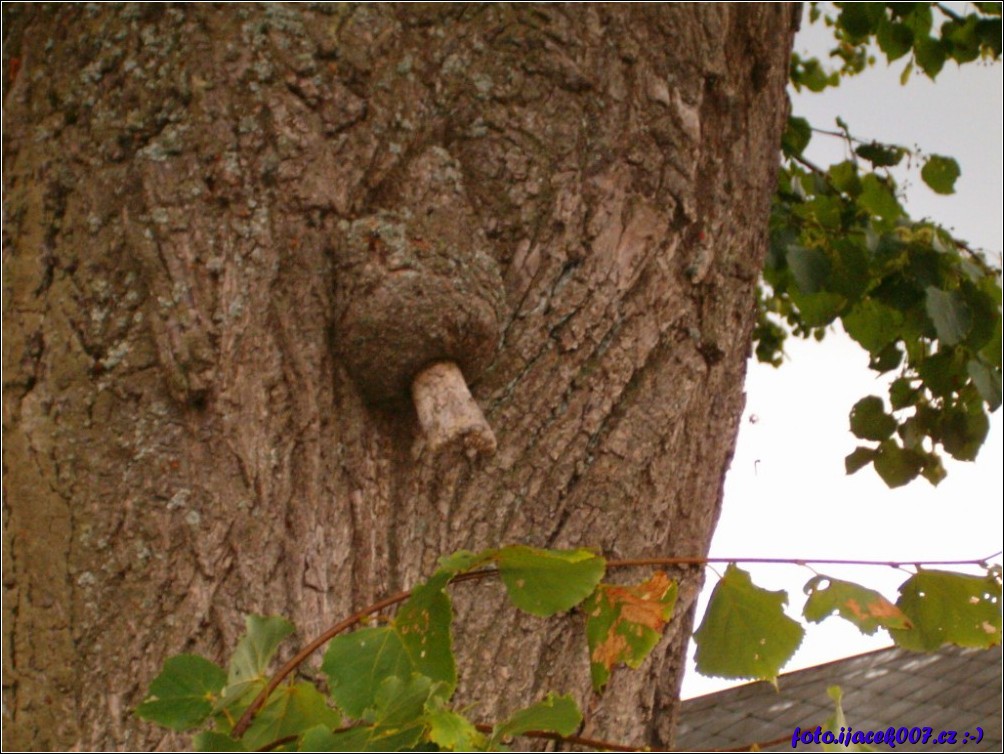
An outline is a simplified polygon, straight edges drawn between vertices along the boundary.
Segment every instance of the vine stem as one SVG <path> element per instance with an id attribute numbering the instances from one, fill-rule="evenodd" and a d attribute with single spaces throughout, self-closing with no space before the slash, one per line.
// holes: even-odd
<path id="1" fill-rule="evenodd" d="M 374 613 L 404 601 L 410 596 L 411 590 L 406 590 L 381 600 L 335 624 L 305 646 L 290 660 L 283 664 L 245 711 L 234 727 L 232 737 L 240 739 L 249 726 L 254 716 L 274 690 L 279 686 L 281 682 L 315 651 L 339 633 L 355 625 Z"/>
<path id="2" fill-rule="evenodd" d="M 649 746 L 637 747 L 604 740 L 572 735 L 568 736 L 546 731 L 527 731 L 518 735 L 526 737 L 544 739 L 584 746 L 599 750 L 626 752 L 644 752 L 673 751 L 666 749 L 656 749 Z M 789 741 L 791 737 L 787 734 L 769 741 L 763 741 L 732 748 L 709 750 L 716 752 L 735 752 L 758 751 Z M 257 751 L 265 752 L 272 751 L 283 745 L 297 740 L 298 735 L 290 735 L 271 742 L 261 747 Z M 490 733 L 494 731 L 494 726 L 477 722 L 474 727 L 482 733 Z"/>
<path id="3" fill-rule="evenodd" d="M 894 568 L 913 565 L 918 566 L 957 565 L 982 565 L 1004 553 L 1000 551 L 981 559 L 949 560 L 925 560 L 915 561 L 907 560 L 889 561 L 842 559 L 735 557 L 702 558 L 698 557 L 661 557 L 615 560 L 607 561 L 607 568 L 621 568 L 651 566 L 691 565 L 706 565 L 716 563 L 748 563 L 794 565 L 804 566 L 811 565 L 842 565 L 887 566 Z"/>
<path id="4" fill-rule="evenodd" d="M 1003 555 L 1004 551 L 999 551 L 981 559 L 922 561 L 890 561 L 835 559 L 804 559 L 749 557 L 713 558 L 692 556 L 640 558 L 634 559 L 610 560 L 606 562 L 606 569 L 654 566 L 689 565 L 708 565 L 714 563 L 745 563 L 799 565 L 853 565 L 901 567 L 905 565 L 984 565 L 994 558 Z M 411 595 L 411 590 L 405 590 L 380 600 L 333 625 L 306 645 L 289 660 L 280 667 L 244 712 L 232 731 L 232 738 L 240 739 L 250 725 L 254 717 L 274 690 L 312 654 L 337 635 L 361 622 L 371 615 L 408 599 Z M 496 576 L 500 573 L 495 567 L 459 574 L 451 579 L 450 584 Z M 622 751 L 636 751 L 640 749 L 628 748 L 615 749 Z"/>
<path id="5" fill-rule="evenodd" d="M 411 595 L 411 590 L 405 590 L 381 600 L 333 625 L 319 636 L 307 644 L 288 661 L 280 667 L 242 715 L 230 734 L 236 739 L 240 739 L 246 731 L 254 717 L 274 690 L 314 652 L 337 635 L 359 623 L 374 613 L 407 600 Z M 488 569 L 458 575 L 451 579 L 452 584 L 498 574 L 496 569 Z"/>
<path id="6" fill-rule="evenodd" d="M 524 737 L 550 740 L 584 746 L 594 749 L 623 752 L 654 751 L 671 751 L 667 749 L 655 749 L 648 747 L 640 747 L 622 744 L 614 742 L 573 735 L 565 736 L 558 733 L 546 731 L 526 731 L 518 735 Z M 481 733 L 493 733 L 494 726 L 480 723 L 473 726 Z"/>

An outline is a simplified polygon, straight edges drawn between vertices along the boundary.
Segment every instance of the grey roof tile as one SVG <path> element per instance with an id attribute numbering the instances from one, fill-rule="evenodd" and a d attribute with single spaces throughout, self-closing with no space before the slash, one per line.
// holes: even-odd
<path id="1" fill-rule="evenodd" d="M 813 728 L 832 715 L 833 705 L 825 690 L 831 685 L 842 686 L 843 706 L 850 725 L 856 730 L 931 726 L 935 737 L 943 729 L 958 730 L 957 744 L 906 745 L 898 751 L 1001 751 L 1002 735 L 1001 693 L 1002 671 L 1000 646 L 986 652 L 947 647 L 935 654 L 917 654 L 893 647 L 782 675 L 779 679 L 779 692 L 767 683 L 749 684 L 683 702 L 676 742 L 680 750 L 738 747 L 788 736 L 783 744 L 765 748 L 774 751 L 792 751 L 790 737 L 795 727 Z M 961 742 L 966 730 L 974 735 L 977 724 L 984 729 L 982 742 Z M 820 747 L 799 745 L 797 751 L 818 751 Z"/>

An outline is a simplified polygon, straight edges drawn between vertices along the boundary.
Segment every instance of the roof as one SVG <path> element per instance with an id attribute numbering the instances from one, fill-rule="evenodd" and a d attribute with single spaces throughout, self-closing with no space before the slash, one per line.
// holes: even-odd
<path id="1" fill-rule="evenodd" d="M 949 646 L 934 654 L 920 654 L 892 647 L 781 675 L 778 679 L 778 692 L 768 682 L 758 682 L 683 701 L 676 736 L 676 749 L 697 751 L 746 747 L 759 742 L 763 751 L 822 751 L 820 745 L 799 745 L 793 749 L 791 737 L 796 727 L 813 731 L 834 714 L 834 704 L 827 694 L 827 687 L 838 684 L 843 692 L 843 707 L 848 725 L 855 731 L 885 730 L 889 727 L 932 727 L 934 740 L 942 730 L 957 730 L 956 744 L 875 746 L 878 751 L 1002 751 L 1002 657 L 1000 645 L 990 650 L 967 650 Z M 975 738 L 977 725 L 983 729 L 982 741 L 964 740 L 966 731 Z M 784 737 L 784 741 L 766 747 L 762 744 Z"/>

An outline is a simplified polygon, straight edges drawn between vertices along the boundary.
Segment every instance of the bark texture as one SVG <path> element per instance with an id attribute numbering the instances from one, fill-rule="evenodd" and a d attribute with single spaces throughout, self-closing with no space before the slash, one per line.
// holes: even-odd
<path id="1" fill-rule="evenodd" d="M 343 615 L 428 574 L 441 553 L 510 543 L 597 547 L 609 556 L 700 555 L 708 548 L 743 403 L 742 387 L 786 100 L 784 89 L 797 5 L 535 5 L 5 6 L 4 73 L 4 622 L 5 746 L 38 749 L 168 747 L 175 741 L 130 716 L 166 656 L 189 650 L 220 659 L 231 651 L 246 612 L 285 614 L 309 637 Z M 501 333 L 489 365 L 471 388 L 498 440 L 491 457 L 423 451 L 410 399 L 377 405 L 348 371 L 340 348 L 334 291 L 351 224 L 370 215 L 416 212 L 416 159 L 442 149 L 462 180 L 464 216 L 501 273 Z M 486 721 L 548 689 L 576 692 L 589 718 L 586 733 L 659 746 L 670 741 L 699 571 L 680 571 L 682 596 L 667 638 L 640 671 L 616 673 L 604 697 L 591 698 L 582 624 L 577 617 L 544 621 L 503 608 L 496 586 L 457 587 L 462 699 Z"/>

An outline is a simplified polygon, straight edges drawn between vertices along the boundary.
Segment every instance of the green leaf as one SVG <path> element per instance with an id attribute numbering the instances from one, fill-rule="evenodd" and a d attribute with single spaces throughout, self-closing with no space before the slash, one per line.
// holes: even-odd
<path id="1" fill-rule="evenodd" d="M 317 725 L 307 730 L 302 737 L 299 750 L 306 752 L 323 752 L 338 751 L 337 745 L 338 741 L 335 735 L 331 729 L 324 725 Z"/>
<path id="2" fill-rule="evenodd" d="M 634 668 L 638 668 L 661 638 L 663 628 L 671 617 L 677 596 L 677 584 L 660 570 L 643 583 L 632 586 L 599 585 L 584 607 L 593 688 L 597 693 L 604 687 L 614 666 L 620 662 Z"/>
<path id="3" fill-rule="evenodd" d="M 861 179 L 862 191 L 858 201 L 861 207 L 865 209 L 869 214 L 882 218 L 890 224 L 903 215 L 903 210 L 892 191 L 880 178 L 873 174 L 867 174 Z"/>
<path id="4" fill-rule="evenodd" d="M 929 3 L 915 3 L 909 4 L 905 3 L 901 6 L 891 6 L 895 14 L 902 18 L 904 23 L 910 28 L 914 35 L 915 39 L 928 36 L 933 24 L 933 15 Z M 896 14 L 896 7 L 907 7 L 908 11 Z"/>
<path id="5" fill-rule="evenodd" d="M 786 129 L 782 137 L 782 148 L 786 154 L 793 155 L 801 155 L 810 142 L 812 133 L 810 123 L 804 118 L 795 116 L 791 116 L 788 121 Z"/>
<path id="6" fill-rule="evenodd" d="M 802 294 L 792 289 L 790 293 L 791 300 L 797 307 L 803 323 L 808 327 L 822 327 L 831 323 L 839 314 L 846 302 L 845 298 L 839 294 L 825 291 L 813 294 Z"/>
<path id="7" fill-rule="evenodd" d="M 460 553 L 441 561 L 441 567 L 428 582 L 415 588 L 389 627 L 363 629 L 334 639 L 329 643 L 321 668 L 329 677 L 329 684 L 333 698 L 351 716 L 357 718 L 376 703 L 377 694 L 385 680 L 391 677 L 407 678 L 414 674 L 435 683 L 436 691 L 448 699 L 456 688 L 456 669 L 451 637 L 452 607 L 448 595 L 443 591 L 454 574 L 462 568 L 487 559 L 487 554 Z"/>
<path id="8" fill-rule="evenodd" d="M 328 706 L 325 698 L 312 683 L 302 681 L 292 685 L 286 684 L 275 690 L 258 713 L 242 739 L 250 749 L 257 749 L 281 738 L 302 733 L 316 725 L 323 725 L 329 729 L 337 728 L 342 723 L 339 714 Z"/>
<path id="9" fill-rule="evenodd" d="M 901 377 L 894 380 L 889 389 L 889 394 L 891 406 L 895 410 L 899 410 L 915 404 L 919 397 L 919 391 L 914 388 L 910 379 Z"/>
<path id="10" fill-rule="evenodd" d="M 803 86 L 814 92 L 820 92 L 829 86 L 838 86 L 840 76 L 836 73 L 827 73 L 817 58 L 802 60 L 797 54 L 793 54 L 790 72 L 790 81 L 798 91 Z"/>
<path id="11" fill-rule="evenodd" d="M 897 603 L 913 624 L 913 629 L 889 631 L 898 645 L 916 651 L 932 652 L 948 642 L 962 647 L 987 648 L 1001 644 L 1001 582 L 992 575 L 977 576 L 934 570 L 921 570 L 901 586 Z"/>
<path id="12" fill-rule="evenodd" d="M 926 310 L 936 330 L 941 343 L 951 346 L 960 342 L 970 330 L 972 323 L 970 311 L 963 297 L 954 291 L 943 291 L 930 285 L 926 290 Z"/>
<path id="13" fill-rule="evenodd" d="M 827 173 L 831 182 L 838 190 L 856 197 L 861 192 L 861 185 L 857 167 L 854 161 L 850 160 L 832 165 L 828 168 Z"/>
<path id="14" fill-rule="evenodd" d="M 227 680 L 225 672 L 215 664 L 197 655 L 184 654 L 167 659 L 161 672 L 152 682 L 147 699 L 136 708 L 136 716 L 175 731 L 183 731 L 195 727 L 208 718 Z"/>
<path id="15" fill-rule="evenodd" d="M 868 396 L 858 401 L 851 410 L 850 417 L 850 427 L 855 436 L 864 439 L 878 441 L 884 440 L 890 437 L 896 429 L 897 423 L 893 417 L 885 413 L 882 399 L 875 396 Z"/>
<path id="16" fill-rule="evenodd" d="M 332 731 L 322 726 L 313 727 L 302 738 L 300 750 L 315 752 L 336 752 L 391 751 L 399 750 L 389 746 L 385 749 L 371 746 L 375 734 L 375 726 L 355 726 L 347 730 Z M 418 741 L 417 736 L 412 744 Z"/>
<path id="17" fill-rule="evenodd" d="M 445 579 L 433 580 L 414 589 L 411 596 L 398 612 L 393 624 L 410 659 L 412 669 L 434 681 L 443 682 L 448 697 L 452 695 L 457 679 L 455 661 L 452 649 L 451 625 L 453 616 L 450 599 L 443 590 L 449 577 L 444 573 Z"/>
<path id="18" fill-rule="evenodd" d="M 820 292 L 830 276 L 831 270 L 830 262 L 822 251 L 793 245 L 787 250 L 786 261 L 800 290 L 804 294 L 814 294 Z"/>
<path id="19" fill-rule="evenodd" d="M 490 745 L 529 731 L 547 731 L 566 736 L 572 735 L 582 722 L 582 715 L 574 699 L 568 695 L 559 696 L 549 693 L 545 699 L 515 713 L 506 720 L 495 727 L 491 737 Z"/>
<path id="20" fill-rule="evenodd" d="M 775 684 L 777 675 L 798 648 L 804 634 L 803 627 L 783 613 L 788 596 L 782 591 L 773 592 L 754 586 L 750 574 L 734 565 L 729 565 L 724 576 L 716 586 L 701 625 L 695 634 L 697 671 L 705 675 L 742 679 L 763 679 Z"/>
<path id="21" fill-rule="evenodd" d="M 851 454 L 845 457 L 845 470 L 848 475 L 853 474 L 868 464 L 873 462 L 877 452 L 873 449 L 858 446 Z"/>
<path id="22" fill-rule="evenodd" d="M 924 441 L 931 435 L 936 423 L 936 411 L 924 404 L 913 416 L 909 417 L 898 427 L 897 431 L 902 440 L 903 447 L 913 450 L 923 450 Z"/>
<path id="23" fill-rule="evenodd" d="M 863 38 L 875 33 L 884 17 L 884 3 L 847 3 L 842 6 L 837 21 L 838 26 L 842 28 L 853 38 Z"/>
<path id="24" fill-rule="evenodd" d="M 803 615 L 807 620 L 818 623 L 835 612 L 858 627 L 865 634 L 873 634 L 878 627 L 904 629 L 911 627 L 905 614 L 879 593 L 852 582 L 843 581 L 819 575 L 812 578 L 805 586 L 805 591 L 809 596 L 803 610 Z"/>
<path id="25" fill-rule="evenodd" d="M 322 662 L 322 671 L 328 676 L 331 695 L 341 709 L 354 718 L 360 718 L 365 710 L 375 704 L 376 695 L 382 681 L 390 676 L 410 677 L 413 667 L 409 654 L 396 631 L 390 627 L 363 628 L 350 634 L 335 637 L 329 644 Z"/>
<path id="26" fill-rule="evenodd" d="M 878 353 L 890 343 L 897 339 L 903 326 L 903 314 L 895 308 L 870 298 L 866 298 L 852 306 L 850 310 L 842 316 L 843 329 L 870 353 Z"/>
<path id="27" fill-rule="evenodd" d="M 282 640 L 295 631 L 293 625 L 281 617 L 250 615 L 245 618 L 246 632 L 239 642 L 229 663 L 227 683 L 221 704 L 233 717 L 240 713 L 266 685 L 268 678 L 267 671 L 269 663 Z"/>
<path id="28" fill-rule="evenodd" d="M 415 673 L 406 680 L 396 676 L 390 676 L 382 680 L 377 689 L 374 699 L 374 706 L 365 713 L 366 719 L 379 725 L 403 727 L 416 723 L 422 718 L 426 704 L 435 691 L 435 684 L 428 677 Z"/>
<path id="29" fill-rule="evenodd" d="M 975 15 L 969 15 L 961 23 L 950 21 L 944 24 L 941 30 L 943 40 L 947 39 L 949 43 L 947 47 L 949 56 L 958 63 L 970 62 L 977 59 L 980 55 L 981 44 L 977 30 L 978 20 Z"/>
<path id="30" fill-rule="evenodd" d="M 893 370 L 901 365 L 903 357 L 903 352 L 896 343 L 889 343 L 878 353 L 873 355 L 869 362 L 869 368 L 880 373 L 885 373 Z"/>
<path id="31" fill-rule="evenodd" d="M 958 163 L 954 158 L 932 155 L 926 161 L 921 171 L 921 177 L 928 186 L 937 193 L 947 195 L 955 192 L 954 185 L 961 173 Z"/>
<path id="32" fill-rule="evenodd" d="M 858 156 L 869 161 L 876 167 L 891 167 L 899 164 L 902 160 L 905 154 L 905 150 L 899 147 L 872 142 L 872 143 L 858 146 L 854 151 Z"/>
<path id="33" fill-rule="evenodd" d="M 971 461 L 975 460 L 985 440 L 989 430 L 989 421 L 987 417 L 981 410 L 970 412 L 961 407 L 957 407 L 950 410 L 946 410 L 938 425 L 938 437 L 947 452 L 958 460 Z"/>
<path id="34" fill-rule="evenodd" d="M 947 58 L 947 48 L 940 40 L 930 37 L 924 37 L 916 40 L 914 47 L 915 59 L 917 63 L 927 76 L 933 80 L 942 69 Z"/>
<path id="35" fill-rule="evenodd" d="M 964 341 L 974 350 L 979 350 L 985 345 L 992 343 L 999 348 L 1001 343 L 1000 333 L 1001 317 L 1001 289 L 994 273 L 989 273 L 984 278 L 980 272 L 975 285 L 966 280 L 961 283 L 958 293 L 963 298 L 968 309 L 972 325 Z M 968 272 L 976 265 L 968 265 L 966 271 Z"/>
<path id="36" fill-rule="evenodd" d="M 217 732 L 201 732 L 194 738 L 193 745 L 193 750 L 200 752 L 228 752 L 253 751 L 253 749 L 248 748 L 243 741 L 236 740 L 227 735 Z"/>
<path id="37" fill-rule="evenodd" d="M 827 688 L 827 693 L 836 705 L 834 715 L 828 718 L 825 729 L 839 736 L 845 729 L 849 737 L 852 728 L 847 723 L 842 706 L 842 691 L 839 686 L 834 685 Z M 852 743 L 849 745 L 845 743 L 822 744 L 823 751 L 860 752 L 870 752 L 878 750 L 873 747 L 863 743 L 857 744 Z"/>
<path id="38" fill-rule="evenodd" d="M 880 444 L 873 464 L 876 471 L 890 489 L 902 486 L 913 480 L 920 472 L 924 462 L 916 452 L 902 448 L 893 440 L 886 440 Z"/>
<path id="39" fill-rule="evenodd" d="M 302 737 L 299 751 L 310 752 L 368 752 L 413 751 L 420 741 L 425 728 L 419 724 L 402 729 L 391 726 L 362 725 L 345 730 L 333 731 L 323 726 L 316 726 L 308 730 Z"/>
<path id="40" fill-rule="evenodd" d="M 311 729 L 305 734 L 301 750 L 352 751 L 395 751 L 408 750 L 417 745 L 426 729 L 425 706 L 436 691 L 436 685 L 428 678 L 419 674 L 411 674 L 407 680 L 393 675 L 384 677 L 377 683 L 372 695 L 372 705 L 366 709 L 363 717 L 372 724 L 357 726 L 347 730 L 330 733 L 325 730 Z"/>
<path id="41" fill-rule="evenodd" d="M 939 457 L 933 454 L 927 454 L 921 474 L 929 483 L 936 486 L 948 475 L 943 466 Z"/>
<path id="42" fill-rule="evenodd" d="M 497 551 L 493 549 L 476 552 L 464 550 L 460 550 L 448 555 L 440 557 L 438 562 L 440 571 L 447 572 L 452 576 L 458 573 L 465 572 L 481 565 L 489 563 L 495 556 Z"/>
<path id="43" fill-rule="evenodd" d="M 913 61 L 911 60 L 904 68 L 900 76 L 900 82 L 901 86 L 905 86 L 908 82 L 911 74 L 913 70 Z"/>
<path id="44" fill-rule="evenodd" d="M 318 729 L 312 730 L 310 736 L 305 736 L 300 751 L 386 752 L 403 751 L 411 751 L 417 746 L 425 730 L 424 725 L 414 725 L 403 728 L 394 726 L 366 725 L 323 735 Z"/>
<path id="45" fill-rule="evenodd" d="M 452 710 L 440 706 L 427 711 L 425 719 L 428 725 L 428 736 L 430 741 L 443 749 L 455 751 L 468 751 L 483 750 L 487 742 L 486 737 L 464 716 Z"/>
<path id="46" fill-rule="evenodd" d="M 593 592 L 605 572 L 605 560 L 591 551 L 583 549 L 567 551 L 543 550 L 522 546 L 511 546 L 500 549 L 497 554 L 497 561 L 502 581 L 513 604 L 526 612 L 540 616 L 549 616 L 572 608 Z"/>
<path id="47" fill-rule="evenodd" d="M 876 36 L 876 40 L 882 52 L 886 54 L 888 61 L 891 62 L 903 56 L 912 49 L 913 41 L 913 33 L 905 24 L 894 22 L 885 21 L 879 25 Z"/>
<path id="48" fill-rule="evenodd" d="M 794 212 L 805 219 L 813 220 L 821 226 L 831 232 L 835 232 L 842 227 L 842 215 L 844 204 L 841 198 L 831 195 L 817 195 L 810 200 L 794 208 Z M 823 259 L 829 264 L 824 254 Z"/>
<path id="49" fill-rule="evenodd" d="M 965 353 L 960 349 L 948 347 L 925 359 L 918 367 L 918 372 L 924 382 L 925 387 L 937 396 L 946 397 L 958 391 L 965 383 L 967 372 L 967 361 Z"/>
<path id="50" fill-rule="evenodd" d="M 980 42 L 981 49 L 981 53 L 986 53 L 995 60 L 999 60 L 1002 52 L 1002 23 L 1000 18 L 994 19 L 983 19 L 979 20 L 976 26 L 976 35 Z M 995 13 L 1000 16 L 1000 3 Z"/>
<path id="51" fill-rule="evenodd" d="M 973 359 L 967 363 L 967 372 L 983 399 L 988 405 L 992 412 L 1002 405 L 1002 385 L 1000 373 L 992 370 L 979 360 Z"/>
<path id="52" fill-rule="evenodd" d="M 249 615 L 245 618 L 246 634 L 239 642 L 231 659 L 227 681 L 228 685 L 242 683 L 264 676 L 268 668 L 268 664 L 282 640 L 294 632 L 294 626 L 288 621 L 278 616 L 268 616 Z"/>

